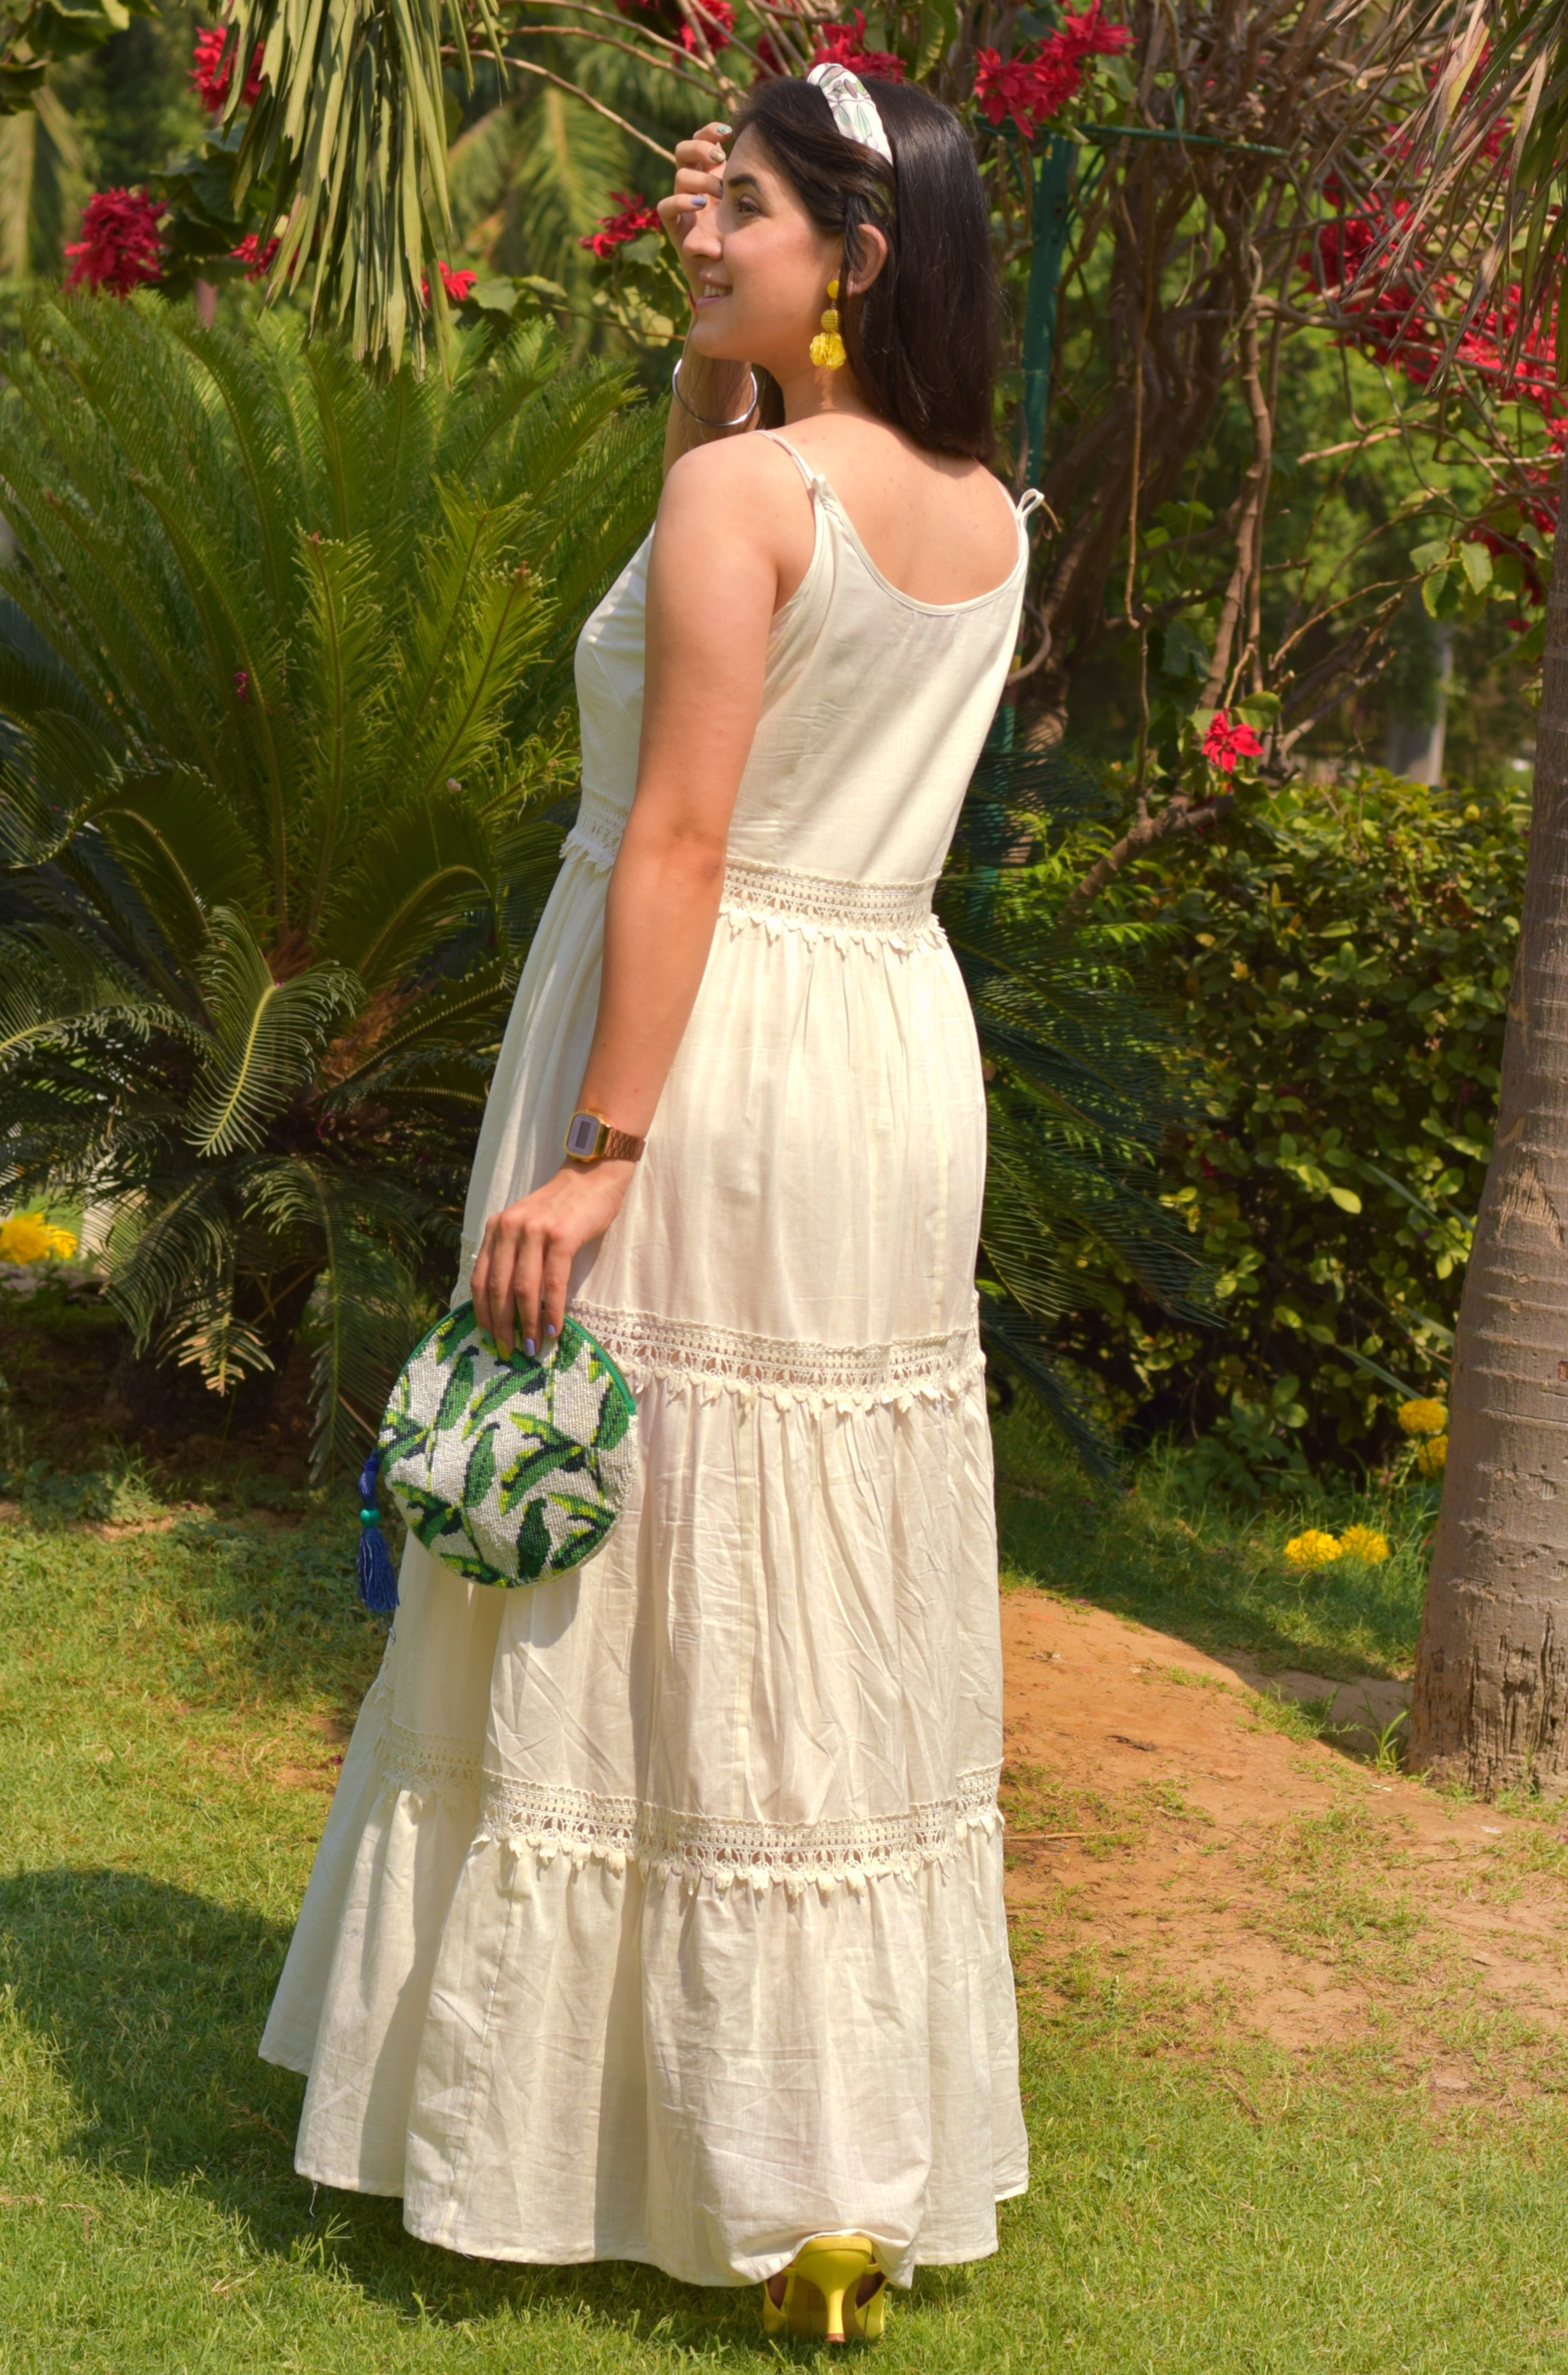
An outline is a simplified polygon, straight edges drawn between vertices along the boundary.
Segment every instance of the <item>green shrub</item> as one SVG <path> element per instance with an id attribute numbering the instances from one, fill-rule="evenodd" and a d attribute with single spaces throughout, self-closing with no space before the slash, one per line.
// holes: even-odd
<path id="1" fill-rule="evenodd" d="M 454 377 L 367 379 L 337 347 L 270 319 L 245 338 L 203 329 L 183 309 L 100 299 L 39 305 L 7 357 L 0 414 L 0 502 L 17 549 L 0 589 L 0 1198 L 90 1199 L 105 1239 L 110 1292 L 142 1349 L 194 1369 L 217 1394 L 278 1366 L 301 1329 L 312 1344 L 319 1459 L 355 1456 L 431 1299 L 448 1285 L 467 1164 L 489 1074 L 560 841 L 548 809 L 572 784 L 571 652 L 583 610 L 634 549 L 654 505 L 659 427 L 619 366 L 566 369 L 557 342 L 535 325 L 468 349 Z"/>
<path id="2" fill-rule="evenodd" d="M 1134 1285 L 1064 1331 L 1061 1348 L 1095 1374 L 1123 1423 L 1199 1436 L 1215 1482 L 1304 1475 L 1315 1462 L 1385 1459 L 1398 1440 L 1392 1411 L 1407 1395 L 1443 1393 L 1466 1258 L 1490 1146 L 1525 860 L 1525 810 L 1500 795 L 1448 796 L 1376 772 L 1348 787 L 1302 784 L 1161 847 L 1115 882 L 1102 903 L 1102 931 L 1141 936 L 1151 991 L 1173 1009 L 1197 1066 L 1196 1121 L 1165 1145 L 1165 1196 L 1218 1273 L 1219 1329 L 1192 1327 L 1160 1313 Z"/>

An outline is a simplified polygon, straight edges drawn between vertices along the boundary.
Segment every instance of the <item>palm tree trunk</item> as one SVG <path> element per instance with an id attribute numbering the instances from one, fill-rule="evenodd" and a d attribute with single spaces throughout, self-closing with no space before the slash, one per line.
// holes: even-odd
<path id="1" fill-rule="evenodd" d="M 1529 1782 L 1551 1797 L 1568 1790 L 1568 533 L 1559 538 L 1552 573 L 1522 930 L 1506 1027 L 1497 1132 L 1462 1300 L 1452 1385 L 1447 1468 L 1418 1657 L 1410 1742 L 1413 1765 L 1488 1796 Z"/>

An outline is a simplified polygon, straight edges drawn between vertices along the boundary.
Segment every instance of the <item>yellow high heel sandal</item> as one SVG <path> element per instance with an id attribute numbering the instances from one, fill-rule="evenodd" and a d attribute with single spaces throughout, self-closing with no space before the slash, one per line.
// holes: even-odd
<path id="1" fill-rule="evenodd" d="M 871 2240 L 860 2233 L 819 2238 L 803 2245 L 786 2270 L 783 2301 L 774 2300 L 770 2286 L 764 2285 L 763 2320 L 765 2335 L 784 2333 L 796 2337 L 826 2339 L 830 2343 L 880 2339 L 884 2330 L 887 2286 L 878 2268 Z M 858 2296 L 865 2276 L 875 2274 L 879 2277 L 875 2289 L 864 2302 Z"/>

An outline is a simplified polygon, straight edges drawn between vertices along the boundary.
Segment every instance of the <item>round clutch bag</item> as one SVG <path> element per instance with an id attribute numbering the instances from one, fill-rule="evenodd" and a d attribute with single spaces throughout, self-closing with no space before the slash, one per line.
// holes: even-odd
<path id="1" fill-rule="evenodd" d="M 568 1315 L 554 1345 L 543 1357 L 506 1355 L 479 1329 L 471 1302 L 448 1313 L 418 1344 L 395 1384 L 374 1451 L 361 1479 L 360 1593 L 368 1606 L 385 1611 L 396 1605 L 396 1586 L 373 1502 L 378 1468 L 412 1532 L 430 1552 L 472 1581 L 505 1588 L 536 1583 L 578 1566 L 603 1547 L 619 1518 L 635 1466 L 634 1399 L 613 1358 Z"/>

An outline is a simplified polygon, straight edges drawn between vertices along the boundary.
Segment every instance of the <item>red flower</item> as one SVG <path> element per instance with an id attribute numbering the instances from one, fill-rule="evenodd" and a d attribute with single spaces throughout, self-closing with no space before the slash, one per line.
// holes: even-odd
<path id="1" fill-rule="evenodd" d="M 477 273 L 469 269 L 453 270 L 444 261 L 437 258 L 437 266 L 448 301 L 455 305 L 465 302 L 477 282 Z M 427 278 L 421 279 L 421 299 L 428 305 L 430 300 L 430 285 Z"/>
<path id="2" fill-rule="evenodd" d="M 692 0 L 693 8 L 701 22 L 702 32 L 710 52 L 716 54 L 727 46 L 733 32 L 736 11 L 731 0 Z M 683 47 L 690 53 L 695 53 L 698 44 L 691 25 L 683 21 L 679 30 L 679 38 Z"/>
<path id="3" fill-rule="evenodd" d="M 611 199 L 619 202 L 620 213 L 599 219 L 597 230 L 580 238 L 579 245 L 589 250 L 600 260 L 605 260 L 617 249 L 650 230 L 658 230 L 661 227 L 657 213 L 641 195 L 611 190 Z"/>
<path id="4" fill-rule="evenodd" d="M 677 41 L 690 54 L 698 50 L 697 37 L 677 0 L 615 0 L 618 11 L 625 17 L 652 16 L 665 37 Z M 700 21 L 709 51 L 715 54 L 729 45 L 735 21 L 735 8 L 731 0 L 690 0 Z"/>
<path id="5" fill-rule="evenodd" d="M 854 10 L 852 26 L 830 23 L 822 27 L 819 46 L 811 61 L 812 66 L 829 63 L 840 65 L 857 76 L 868 75 L 895 82 L 902 82 L 905 69 L 902 60 L 897 54 L 865 48 L 865 10 Z"/>
<path id="6" fill-rule="evenodd" d="M 1250 726 L 1239 719 L 1232 722 L 1223 709 L 1215 713 L 1203 744 L 1203 754 L 1208 761 L 1228 775 L 1233 773 L 1239 759 L 1259 757 L 1262 753 L 1262 744 Z"/>
<path id="7" fill-rule="evenodd" d="M 223 54 L 229 41 L 228 30 L 220 26 L 197 32 L 188 77 L 209 115 L 221 112 L 229 94 L 231 66 Z M 263 86 L 259 48 L 253 53 L 252 66 L 242 94 L 242 105 L 253 106 Z"/>
<path id="8" fill-rule="evenodd" d="M 231 679 L 237 700 L 242 705 L 249 703 L 249 672 L 244 668 L 234 671 Z"/>
<path id="9" fill-rule="evenodd" d="M 277 238 L 272 238 L 263 245 L 259 234 L 253 232 L 246 235 L 230 254 L 231 259 L 242 262 L 247 267 L 244 277 L 247 281 L 253 282 L 264 278 L 270 270 L 280 242 Z"/>
<path id="10" fill-rule="evenodd" d="M 144 192 L 121 188 L 95 194 L 88 201 L 81 220 L 82 239 L 65 245 L 65 255 L 76 259 L 65 281 L 67 289 L 84 284 L 95 289 L 108 288 L 122 299 L 139 284 L 156 284 L 160 278 L 164 244 L 159 233 L 160 211 Z"/>
<path id="11" fill-rule="evenodd" d="M 1092 56 L 1115 54 L 1130 47 L 1132 37 L 1127 29 L 1109 26 L 1104 20 L 1102 0 L 1092 0 L 1092 6 L 1077 15 L 1067 13 L 1059 30 L 1041 44 L 1033 57 L 1019 56 L 1004 61 L 997 51 L 983 49 L 977 53 L 975 95 L 989 122 L 997 126 L 1010 113 L 1025 139 L 1032 137 L 1038 125 L 1078 95 Z"/>
<path id="12" fill-rule="evenodd" d="M 1375 284 L 1376 265 L 1409 209 L 1403 201 L 1386 210 L 1375 195 L 1362 210 L 1340 213 L 1318 226 L 1298 261 L 1303 275 L 1331 301 L 1338 337 L 1423 387 L 1438 370 L 1448 335 L 1443 317 L 1461 294 L 1456 275 L 1424 268 L 1425 259 L 1418 254 L 1411 276 L 1380 289 Z M 1550 320 L 1533 323 L 1512 355 L 1520 323 L 1520 290 L 1515 283 L 1495 294 L 1492 303 L 1470 321 L 1456 349 L 1456 360 L 1500 402 L 1529 406 L 1538 413 L 1550 450 L 1544 457 L 1518 459 L 1516 500 L 1521 513 L 1543 537 L 1554 529 L 1562 452 L 1568 442 L 1568 412 L 1559 384 L 1554 333 Z M 1524 561 L 1527 597 L 1534 604 L 1545 597 L 1539 572 L 1527 549 L 1482 526 L 1471 534 L 1494 554 L 1518 549 Z M 1328 203 L 1343 207 L 1344 188 L 1333 178 L 1324 185 Z"/>

